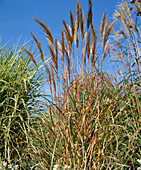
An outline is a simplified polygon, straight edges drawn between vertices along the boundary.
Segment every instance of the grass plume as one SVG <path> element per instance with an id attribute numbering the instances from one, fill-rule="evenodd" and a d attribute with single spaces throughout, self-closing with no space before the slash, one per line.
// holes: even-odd
<path id="1" fill-rule="evenodd" d="M 51 102 L 45 95 L 44 98 L 48 103 L 46 111 L 41 112 L 40 116 L 34 117 L 31 121 L 30 132 L 29 137 L 31 142 L 29 148 L 32 161 L 36 163 L 38 168 L 47 169 L 57 166 L 62 169 L 66 166 L 72 169 L 136 169 L 140 166 L 137 160 L 140 159 L 140 114 L 141 112 L 140 97 L 140 26 L 134 23 L 134 18 L 126 2 L 122 2 L 117 9 L 114 16 L 114 21 L 111 23 L 106 17 L 106 9 L 103 16 L 98 35 L 92 20 L 92 2 L 89 0 L 89 8 L 87 13 L 86 24 L 83 9 L 77 0 L 76 7 L 76 18 L 75 22 L 72 12 L 70 12 L 70 25 L 63 20 L 63 28 L 60 34 L 60 40 L 54 39 L 48 27 L 38 19 L 34 19 L 41 27 L 44 32 L 48 40 L 48 47 L 52 60 L 46 66 L 46 68 L 51 97 Z M 36 37 L 32 34 L 38 49 L 41 55 L 41 49 L 40 44 Z M 113 27 L 119 23 L 122 27 L 116 32 Z M 105 67 L 107 61 L 110 66 L 110 71 Z M 33 56 L 30 51 L 26 51 L 32 58 Z M 113 72 L 111 66 L 110 61 L 113 65 Z M 100 42 L 98 42 L 98 37 L 100 37 Z M 132 23 L 133 27 L 128 26 Z"/>

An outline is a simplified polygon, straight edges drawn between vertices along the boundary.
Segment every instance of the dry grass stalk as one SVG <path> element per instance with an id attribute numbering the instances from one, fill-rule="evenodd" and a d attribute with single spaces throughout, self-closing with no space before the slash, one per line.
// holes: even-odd
<path id="1" fill-rule="evenodd" d="M 93 40 L 97 39 L 96 33 L 94 27 L 93 23 L 91 23 L 91 28 L 92 36 Z"/>
<path id="2" fill-rule="evenodd" d="M 92 48 L 91 52 L 92 50 L 91 55 L 91 61 L 93 69 L 95 66 L 95 61 L 96 47 L 96 38 L 92 43 L 92 47 L 91 50 Z"/>
<path id="3" fill-rule="evenodd" d="M 115 40 L 115 42 L 118 46 L 121 51 L 123 51 L 123 49 L 119 41 Z"/>
<path id="4" fill-rule="evenodd" d="M 86 48 L 88 60 L 89 62 L 90 50 L 90 33 L 89 31 L 86 37 Z"/>
<path id="5" fill-rule="evenodd" d="M 62 84 L 63 88 L 64 89 L 66 89 L 66 85 L 67 75 L 67 68 L 65 67 L 63 67 L 63 86 Z M 63 100 L 65 101 L 66 99 L 66 92 L 64 91 L 63 94 Z M 64 101 L 63 105 L 64 103 L 64 112 L 66 109 L 66 104 Z"/>
<path id="6" fill-rule="evenodd" d="M 65 48 L 64 39 L 64 35 L 62 30 L 61 32 L 61 54 L 62 60 L 63 62 L 64 63 L 64 54 Z M 64 64 L 63 64 L 63 65 L 64 65 Z"/>
<path id="7" fill-rule="evenodd" d="M 72 45 L 73 39 L 71 35 L 67 25 L 63 19 L 64 30 L 67 43 L 68 46 L 71 53 L 72 56 Z"/>
<path id="8" fill-rule="evenodd" d="M 84 55 L 83 52 L 84 54 L 83 47 L 83 41 L 85 34 L 85 24 L 84 13 L 82 7 L 82 5 L 80 5 L 80 26 L 81 40 L 81 56 L 82 70 L 82 76 L 84 73 L 84 60 L 83 62 L 84 58 L 83 60 Z"/>
<path id="9" fill-rule="evenodd" d="M 84 37 L 85 32 L 84 34 L 84 12 L 82 10 L 82 5 L 80 5 L 80 22 L 81 36 L 82 41 Z"/>
<path id="10" fill-rule="evenodd" d="M 70 10 L 70 17 L 71 25 L 71 29 L 72 33 L 71 31 L 72 35 L 72 40 L 74 37 L 75 28 L 74 25 L 74 21 L 72 12 Z"/>
<path id="11" fill-rule="evenodd" d="M 106 18 L 106 10 L 105 10 L 102 20 L 102 22 L 100 28 L 100 40 L 102 40 L 103 31 L 104 31 L 105 24 L 106 20 L 105 22 Z"/>
<path id="12" fill-rule="evenodd" d="M 45 64 L 46 72 L 49 78 L 49 83 L 51 87 L 51 82 L 52 82 L 50 70 L 48 66 L 46 65 Z"/>
<path id="13" fill-rule="evenodd" d="M 79 58 L 80 60 L 79 55 L 79 30 L 80 16 L 80 6 L 77 2 L 77 8 L 76 9 L 77 13 L 76 20 L 76 40 L 77 54 L 77 65 L 76 63 L 77 72 L 78 74 L 78 72 L 79 67 L 78 69 L 79 65 L 78 62 L 79 64 Z M 76 77 L 76 72 L 75 75 Z M 74 60 L 75 60 L 75 59 L 74 58 Z"/>
<path id="14" fill-rule="evenodd" d="M 91 0 L 87 1 L 89 2 L 89 6 L 87 20 L 87 30 L 92 22 L 92 4 Z"/>
<path id="15" fill-rule="evenodd" d="M 24 50 L 31 58 L 33 62 L 36 66 L 38 68 L 35 58 L 33 56 L 32 52 L 28 50 L 27 51 L 24 47 Z"/>
<path id="16" fill-rule="evenodd" d="M 86 49 L 86 45 L 84 48 L 84 65 L 86 68 L 86 51 L 85 53 Z M 85 37 L 86 39 L 86 35 L 85 33 Z"/>
<path id="17" fill-rule="evenodd" d="M 33 20 L 39 24 L 42 28 L 45 33 L 47 34 L 47 38 L 52 42 L 53 45 L 54 43 L 53 37 L 50 30 L 47 26 L 46 24 L 45 24 L 41 21 L 36 18 L 33 18 Z"/>
<path id="18" fill-rule="evenodd" d="M 56 69 L 58 73 L 58 48 L 57 39 L 55 39 L 55 50 L 56 60 L 55 58 L 56 62 Z"/>
<path id="19" fill-rule="evenodd" d="M 54 69 L 51 63 L 50 65 L 51 69 L 51 73 L 53 85 L 55 96 L 56 98 L 56 86 L 54 73 Z"/>
<path id="20" fill-rule="evenodd" d="M 76 45 L 78 50 L 79 42 L 78 43 L 79 40 L 78 36 L 79 26 L 80 19 L 79 10 L 79 3 L 77 1 L 76 8 Z"/>
<path id="21" fill-rule="evenodd" d="M 104 47 L 110 34 L 114 24 L 115 24 L 116 20 L 112 23 L 111 25 L 109 21 L 109 24 L 110 26 L 108 28 L 107 33 L 105 29 L 104 35 L 103 42 L 103 47 Z"/>
<path id="22" fill-rule="evenodd" d="M 66 34 L 66 37 L 71 43 L 73 40 L 70 33 L 69 29 L 65 21 L 63 19 L 64 30 Z M 68 42 L 68 44 L 69 44 L 69 43 Z"/>
<path id="23" fill-rule="evenodd" d="M 51 71 L 47 65 L 45 63 L 44 67 L 45 65 L 46 72 L 49 79 L 49 84 L 48 82 L 51 94 L 52 102 L 53 100 L 53 99 L 52 95 L 53 97 L 52 92 L 52 84 Z"/>
<path id="24" fill-rule="evenodd" d="M 104 59 L 105 61 L 106 53 L 109 47 L 107 43 L 104 48 L 104 50 L 102 54 L 102 60 L 101 64 L 103 64 Z"/>
<path id="25" fill-rule="evenodd" d="M 92 46 L 91 50 L 92 48 L 91 53 L 91 58 L 92 66 L 93 68 L 95 64 L 94 60 L 95 60 L 96 46 L 96 41 L 97 39 L 95 31 L 93 24 L 92 22 L 91 26 L 92 38 Z"/>
<path id="26" fill-rule="evenodd" d="M 38 49 L 41 56 L 42 61 L 44 62 L 43 54 L 40 42 L 38 40 L 31 31 L 31 35 L 35 41 L 36 44 Z"/>
<path id="27" fill-rule="evenodd" d="M 103 51 L 102 58 L 101 67 L 102 69 L 103 61 L 104 61 L 106 56 L 106 52 L 107 52 L 109 48 L 107 44 L 107 40 L 108 40 L 110 34 L 114 24 L 116 21 L 114 21 L 111 25 L 109 19 L 106 24 L 105 30 L 104 31 L 103 44 Z"/>
<path id="28" fill-rule="evenodd" d="M 55 65 L 55 70 L 57 74 L 58 70 L 58 63 L 56 59 L 57 59 L 55 53 L 54 54 L 54 50 L 52 46 L 53 45 L 48 45 L 48 47 L 50 51 L 54 65 Z"/>
<path id="29" fill-rule="evenodd" d="M 108 37 L 107 36 L 108 28 L 109 30 L 110 21 L 108 20 L 105 27 L 104 31 L 103 35 L 104 33 L 103 37 L 104 35 L 103 40 L 103 50 L 104 48 Z"/>
<path id="30" fill-rule="evenodd" d="M 66 55 L 65 56 L 67 61 L 67 65 L 69 77 L 69 82 L 70 80 L 70 59 L 69 52 L 65 47 L 65 53 Z"/>
<path id="31" fill-rule="evenodd" d="M 127 19 L 125 15 L 124 16 L 124 11 L 123 11 L 119 9 L 117 9 L 115 15 L 114 13 L 115 20 L 116 18 L 119 22 L 120 20 L 121 25 L 124 27 L 126 34 L 126 35 L 130 37 L 130 34 L 132 36 L 130 33 L 130 29 L 129 28 Z"/>

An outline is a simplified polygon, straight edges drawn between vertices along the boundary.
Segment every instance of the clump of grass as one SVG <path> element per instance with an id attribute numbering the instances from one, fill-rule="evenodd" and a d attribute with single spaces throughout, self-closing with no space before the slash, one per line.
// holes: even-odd
<path id="1" fill-rule="evenodd" d="M 45 66 L 48 77 L 52 102 L 45 98 L 50 103 L 47 107 L 47 111 L 41 113 L 41 115 L 32 119 L 30 129 L 30 146 L 28 154 L 32 156 L 32 160 L 36 165 L 43 169 L 52 168 L 56 165 L 60 169 L 66 166 L 72 169 L 125 169 L 130 168 L 134 169 L 140 166 L 137 160 L 140 159 L 140 115 L 141 109 L 140 100 L 140 49 L 136 40 L 136 33 L 140 31 L 137 25 L 135 31 L 131 30 L 127 25 L 129 20 L 135 23 L 130 11 L 126 2 L 121 3 L 115 14 L 116 20 L 111 23 L 106 18 L 106 10 L 104 13 L 100 28 L 100 42 L 97 44 L 97 35 L 92 20 L 92 2 L 89 0 L 89 7 L 85 25 L 84 13 L 81 6 L 77 1 L 76 8 L 76 22 L 70 11 L 70 27 L 63 19 L 63 29 L 60 35 L 60 41 L 54 39 L 50 30 L 46 24 L 35 18 L 34 20 L 39 24 L 44 32 L 48 42 L 48 46 L 52 60 L 47 65 L 44 61 L 44 58 L 40 44 L 36 37 L 31 33 L 39 51 L 42 60 Z M 114 75 L 109 73 L 103 68 L 105 60 L 108 56 L 120 61 L 123 66 L 123 69 L 117 68 Z M 123 26 L 124 30 L 120 30 L 127 44 L 122 43 L 117 39 L 118 35 L 114 30 L 114 25 L 118 20 Z M 114 32 L 114 43 L 110 43 L 109 35 Z M 133 70 L 135 65 L 137 69 Z M 117 76 L 118 72 L 121 77 Z M 126 44 L 126 48 L 122 47 Z M 32 54 L 28 53 L 32 58 Z"/>
<path id="2" fill-rule="evenodd" d="M 24 151 L 27 147 L 29 143 L 28 133 L 29 131 L 29 127 L 28 129 L 30 117 L 32 116 L 42 108 L 38 109 L 39 99 L 41 94 L 39 91 L 42 78 L 41 79 L 42 75 L 37 75 L 37 70 L 31 61 L 30 57 L 28 57 L 26 53 L 21 49 L 17 50 L 15 46 L 12 50 L 12 48 L 1 47 L 0 50 L 0 154 L 1 162 L 5 162 L 7 166 L 11 164 L 16 163 L 20 164 L 21 161 L 24 154 Z"/>

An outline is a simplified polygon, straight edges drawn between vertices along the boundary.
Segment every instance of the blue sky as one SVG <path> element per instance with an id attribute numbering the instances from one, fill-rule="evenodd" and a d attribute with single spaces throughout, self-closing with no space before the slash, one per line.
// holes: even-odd
<path id="1" fill-rule="evenodd" d="M 9 46 L 14 45 L 16 44 L 20 37 L 21 35 L 21 39 L 19 43 L 19 46 L 23 45 L 24 42 L 30 40 L 31 38 L 30 32 L 37 36 L 38 40 L 40 41 L 43 48 L 43 53 L 47 53 L 47 43 L 45 37 L 41 34 L 39 33 L 43 33 L 39 26 L 33 19 L 33 17 L 35 17 L 43 22 L 47 24 L 47 25 L 51 30 L 53 36 L 58 38 L 61 32 L 61 28 L 63 27 L 62 20 L 63 19 L 67 22 L 65 23 L 70 23 L 70 10 L 71 10 L 75 19 L 76 0 L 0 0 L 0 46 L 5 44 L 6 43 L 10 40 L 8 44 Z M 105 9 L 107 10 L 107 16 L 111 21 L 112 23 L 112 17 L 114 10 L 115 12 L 116 5 L 117 5 L 123 0 L 92 0 L 93 6 L 93 22 L 96 29 L 96 32 L 99 33 L 99 28 L 103 14 Z M 83 9 L 86 15 L 88 8 L 88 1 L 86 0 L 79 0 L 79 1 L 82 5 Z M 48 56 L 49 54 L 44 54 Z"/>
<path id="2" fill-rule="evenodd" d="M 51 30 L 54 37 L 57 35 L 59 35 L 62 27 L 62 19 L 64 19 L 68 24 L 69 22 L 69 11 L 71 10 L 75 17 L 75 14 L 76 0 L 0 0 L 0 44 L 3 44 L 11 40 L 10 43 L 13 43 L 17 41 L 21 35 L 21 43 L 25 42 L 23 41 L 31 39 L 30 32 L 33 32 L 42 42 L 42 38 L 40 38 L 41 34 L 39 33 L 43 31 L 41 31 L 38 24 L 34 22 L 32 18 L 35 17 L 46 23 Z M 116 7 L 116 5 L 122 0 L 92 0 L 93 4 L 93 21 L 98 33 L 98 31 L 102 16 L 105 9 L 106 7 L 107 11 L 107 15 L 110 20 L 111 18 L 113 13 Z M 88 8 L 88 4 L 87 0 L 79 0 L 83 7 L 84 12 L 86 13 Z"/>

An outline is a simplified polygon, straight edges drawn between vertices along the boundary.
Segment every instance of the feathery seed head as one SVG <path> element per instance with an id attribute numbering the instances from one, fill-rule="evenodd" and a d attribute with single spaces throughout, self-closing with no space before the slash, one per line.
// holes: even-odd
<path id="1" fill-rule="evenodd" d="M 34 40 L 36 44 L 38 49 L 41 56 L 42 61 L 44 62 L 43 54 L 42 50 L 41 45 L 38 40 L 34 35 L 32 32 L 30 33 Z"/>
<path id="2" fill-rule="evenodd" d="M 47 40 L 48 38 L 49 42 L 50 40 L 53 45 L 54 43 L 53 37 L 50 30 L 47 26 L 46 24 L 45 24 L 41 21 L 36 18 L 33 18 L 33 20 L 39 24 L 42 28 L 43 30 L 47 35 Z"/>

